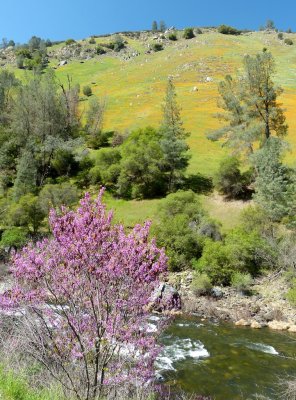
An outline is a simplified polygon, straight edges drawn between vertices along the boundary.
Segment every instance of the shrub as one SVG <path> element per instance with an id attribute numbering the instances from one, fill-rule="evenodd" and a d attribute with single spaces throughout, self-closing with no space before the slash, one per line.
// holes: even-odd
<path id="1" fill-rule="evenodd" d="M 292 281 L 292 286 L 287 293 L 286 297 L 291 304 L 295 306 L 296 306 L 296 279 L 295 277 Z"/>
<path id="2" fill-rule="evenodd" d="M 237 29 L 230 26 L 224 25 L 220 25 L 218 28 L 218 32 L 222 34 L 233 35 L 240 35 L 241 33 L 241 31 L 237 30 Z"/>
<path id="3" fill-rule="evenodd" d="M 251 181 L 251 173 L 249 172 L 241 175 L 240 168 L 240 162 L 237 158 L 233 157 L 228 157 L 221 161 L 218 171 L 215 178 L 215 185 L 218 191 L 226 196 L 227 198 L 232 199 L 247 197 L 250 193 L 248 186 Z"/>
<path id="4" fill-rule="evenodd" d="M 113 46 L 114 44 L 113 48 L 115 52 L 118 52 L 125 47 L 123 38 L 119 35 L 117 35 L 119 34 L 115 35 L 113 41 Z"/>
<path id="5" fill-rule="evenodd" d="M 168 37 L 169 40 L 173 41 L 177 41 L 177 35 L 174 33 L 170 33 Z"/>
<path id="6" fill-rule="evenodd" d="M 88 85 L 87 85 L 83 87 L 83 94 L 88 97 L 90 97 L 92 94 L 92 90 L 90 86 Z"/>
<path id="7" fill-rule="evenodd" d="M 178 271 L 192 267 L 193 260 L 200 258 L 203 241 L 199 232 L 200 226 L 205 216 L 205 214 L 197 195 L 190 191 L 180 191 L 176 193 L 168 195 L 158 209 L 158 222 L 154 227 L 154 232 L 156 236 L 158 244 L 166 248 L 167 255 L 169 256 L 169 268 L 173 271 Z"/>
<path id="8" fill-rule="evenodd" d="M 0 246 L 3 248 L 13 249 L 17 249 L 25 245 L 28 240 L 27 234 L 27 230 L 23 228 L 19 227 L 13 227 L 4 231 L 0 242 Z"/>
<path id="9" fill-rule="evenodd" d="M 195 37 L 193 30 L 193 28 L 185 28 L 183 36 L 186 39 L 191 39 Z"/>
<path id="10" fill-rule="evenodd" d="M 77 42 L 73 39 L 71 37 L 69 40 L 68 38 L 65 42 L 66 46 L 68 46 Z"/>
<path id="11" fill-rule="evenodd" d="M 156 52 L 163 50 L 163 45 L 160 43 L 154 43 L 151 45 L 151 49 Z"/>
<path id="12" fill-rule="evenodd" d="M 212 288 L 212 284 L 210 278 L 204 273 L 194 273 L 193 279 L 191 284 L 191 288 L 194 294 L 197 296 L 209 294 Z"/>
<path id="13" fill-rule="evenodd" d="M 251 283 L 252 285 L 253 280 L 250 274 L 248 273 L 235 272 L 232 276 L 231 279 L 231 285 L 237 290 L 241 292 L 245 292 L 249 290 Z"/>
<path id="14" fill-rule="evenodd" d="M 20 56 L 17 56 L 16 60 L 16 64 L 17 68 L 22 69 L 24 68 L 24 57 L 22 55 L 18 55 Z"/>
<path id="15" fill-rule="evenodd" d="M 106 52 L 103 47 L 99 45 L 100 46 L 97 46 L 96 50 L 96 54 L 99 55 L 105 54 Z"/>
<path id="16" fill-rule="evenodd" d="M 95 38 L 91 37 L 89 40 L 89 44 L 96 44 Z"/>
<path id="17" fill-rule="evenodd" d="M 293 45 L 293 41 L 289 38 L 286 38 L 284 41 L 285 44 L 288 45 Z"/>
<path id="18" fill-rule="evenodd" d="M 281 33 L 278 33 L 277 37 L 278 35 L 278 39 L 283 40 L 283 33 L 279 32 Z"/>

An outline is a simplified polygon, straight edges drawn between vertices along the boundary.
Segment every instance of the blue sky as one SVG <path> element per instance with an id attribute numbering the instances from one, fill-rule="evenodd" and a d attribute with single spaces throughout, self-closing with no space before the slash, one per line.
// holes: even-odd
<path id="1" fill-rule="evenodd" d="M 290 27 L 296 32 L 296 0 L 281 1 L 277 0 L 152 0 L 38 0 L 1 0 L 0 15 L 0 38 L 5 37 L 9 39 L 13 39 L 17 42 L 25 42 L 33 35 L 56 40 L 70 38 L 78 39 L 94 34 L 111 33 L 116 31 L 149 29 L 153 20 L 164 20 L 168 26 L 174 26 L 181 28 L 188 26 L 216 26 L 223 23 L 232 25 L 241 28 L 257 29 L 269 19 L 274 20 L 277 27 L 284 30 Z"/>

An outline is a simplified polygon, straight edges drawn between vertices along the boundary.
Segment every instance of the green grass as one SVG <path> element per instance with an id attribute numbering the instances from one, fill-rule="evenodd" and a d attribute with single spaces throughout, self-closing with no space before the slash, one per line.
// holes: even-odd
<path id="1" fill-rule="evenodd" d="M 2 367 L 0 367 L 0 399 L 7 400 L 62 400 L 63 396 L 55 390 L 40 390 L 32 389 L 25 379 L 18 375 L 17 375 L 10 371 L 8 372 Z"/>

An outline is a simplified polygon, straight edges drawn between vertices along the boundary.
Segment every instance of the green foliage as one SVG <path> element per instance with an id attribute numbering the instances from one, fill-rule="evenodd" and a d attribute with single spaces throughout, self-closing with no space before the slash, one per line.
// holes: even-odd
<path id="1" fill-rule="evenodd" d="M 291 287 L 287 293 L 286 297 L 293 306 L 296 306 L 296 279 L 295 277 L 292 281 Z"/>
<path id="2" fill-rule="evenodd" d="M 62 206 L 66 206 L 70 207 L 78 203 L 79 197 L 79 192 L 75 186 L 71 184 L 66 182 L 67 183 L 55 184 L 48 184 L 44 186 L 40 192 L 38 199 L 38 205 L 41 210 L 46 217 L 48 215 L 51 208 L 58 208 Z"/>
<path id="3" fill-rule="evenodd" d="M 218 32 L 222 34 L 231 35 L 240 35 L 241 33 L 241 31 L 237 29 L 227 25 L 220 25 L 218 28 Z"/>
<path id="4" fill-rule="evenodd" d="M 248 186 L 251 182 L 250 173 L 246 173 L 242 174 L 240 171 L 240 162 L 237 158 L 233 157 L 228 157 L 221 161 L 218 171 L 215 178 L 215 185 L 218 191 L 223 194 L 229 199 L 237 199 L 246 197 L 249 193 Z"/>
<path id="5" fill-rule="evenodd" d="M 164 32 L 165 32 L 166 28 L 166 25 L 164 21 L 162 19 L 159 23 L 159 31 Z"/>
<path id="6" fill-rule="evenodd" d="M 87 85 L 83 87 L 83 94 L 88 97 L 90 97 L 92 94 L 92 90 L 90 86 L 88 85 Z"/>
<path id="7" fill-rule="evenodd" d="M 278 39 L 283 40 L 284 37 L 282 32 L 281 32 L 279 33 L 278 33 L 277 37 L 278 35 Z"/>
<path id="8" fill-rule="evenodd" d="M 205 218 L 205 213 L 197 196 L 191 191 L 181 191 L 168 195 L 159 208 L 158 221 L 155 225 L 153 232 L 156 236 L 158 245 L 164 247 L 169 258 L 169 268 L 173 271 L 179 271 L 191 267 L 194 260 L 200 257 L 204 239 L 199 231 Z"/>
<path id="9" fill-rule="evenodd" d="M 113 39 L 112 44 L 113 42 L 113 50 L 116 52 L 118 52 L 125 47 L 124 40 L 119 34 L 116 34 Z"/>
<path id="10" fill-rule="evenodd" d="M 161 146 L 164 160 L 163 169 L 166 177 L 168 189 L 169 192 L 175 191 L 179 187 L 181 187 L 185 180 L 184 173 L 188 165 L 190 157 L 188 153 L 189 148 L 185 139 L 189 136 L 187 132 L 185 132 L 180 115 L 180 108 L 176 101 L 176 94 L 175 87 L 172 80 L 170 78 L 167 85 L 166 94 L 163 107 L 163 118 L 160 130 L 162 135 Z"/>
<path id="11" fill-rule="evenodd" d="M 132 198 L 139 199 L 156 197 L 164 194 L 166 190 L 162 169 L 163 161 L 163 154 L 159 143 L 161 139 L 161 134 L 152 128 L 149 127 L 137 130 L 131 133 L 122 145 L 121 156 L 122 154 L 121 169 L 118 181 L 118 194 L 125 198 Z"/>
<path id="12" fill-rule="evenodd" d="M 101 147 L 108 146 L 110 137 L 113 135 L 113 132 L 103 132 L 102 130 L 103 126 L 103 122 L 105 110 L 105 100 L 101 100 L 94 96 L 89 100 L 88 109 L 86 115 L 86 120 L 85 129 L 87 137 L 87 143 L 90 148 L 97 149 Z"/>
<path id="13" fill-rule="evenodd" d="M 247 154 L 248 156 L 255 151 L 254 147 L 255 143 L 262 147 L 267 139 L 271 136 L 275 136 L 282 137 L 286 135 L 288 127 L 285 121 L 285 117 L 284 112 L 277 101 L 277 97 L 282 93 L 282 89 L 274 85 L 272 78 L 275 72 L 275 62 L 270 52 L 264 51 L 254 56 L 244 56 L 244 75 L 235 80 L 230 76 L 226 76 L 224 81 L 219 84 L 220 102 L 220 107 L 224 109 L 224 113 L 218 115 L 219 119 L 223 119 L 228 123 L 225 127 L 218 129 L 208 136 L 211 140 L 216 140 L 222 137 L 226 140 L 225 144 L 235 149 L 236 152 Z"/>
<path id="14" fill-rule="evenodd" d="M 78 170 L 79 164 L 75 159 L 75 157 L 71 149 L 58 149 L 55 154 L 51 162 L 51 166 L 57 175 L 58 176 L 73 176 Z"/>
<path id="15" fill-rule="evenodd" d="M 103 47 L 99 45 L 99 46 L 96 47 L 96 53 L 97 55 L 101 55 L 106 53 L 106 51 Z"/>
<path id="16" fill-rule="evenodd" d="M 152 24 L 152 30 L 153 32 L 157 32 L 158 30 L 158 26 L 157 21 L 153 21 Z"/>
<path id="17" fill-rule="evenodd" d="M 163 50 L 163 45 L 160 43 L 154 43 L 151 45 L 151 49 L 156 52 Z"/>
<path id="18" fill-rule="evenodd" d="M 270 20 L 267 20 L 265 28 L 267 30 L 276 30 L 275 24 L 274 21 L 273 21 L 269 19 Z"/>
<path id="19" fill-rule="evenodd" d="M 210 277 L 213 284 L 224 285 L 230 285 L 233 274 L 237 272 L 244 273 L 248 273 L 254 276 L 260 273 L 261 268 L 271 268 L 270 260 L 274 259 L 275 253 L 273 247 L 264 238 L 256 228 L 250 231 L 245 231 L 243 226 L 232 231 L 228 234 L 223 242 L 206 241 L 202 256 L 197 264 L 198 270 L 204 272 Z"/>
<path id="20" fill-rule="evenodd" d="M 285 148 L 285 144 L 278 138 L 269 138 L 266 142 L 263 148 L 259 150 L 253 155 L 252 160 L 257 173 L 255 184 L 255 192 L 254 199 L 265 211 L 273 221 L 280 221 L 284 218 L 294 218 L 296 207 L 296 200 L 295 196 L 296 190 L 296 171 L 282 164 L 282 159 Z"/>
<path id="21" fill-rule="evenodd" d="M 31 194 L 26 194 L 19 198 L 17 202 L 11 204 L 7 214 L 7 225 L 23 227 L 34 234 L 37 234 L 39 230 L 46 215 L 46 213 L 42 210 L 40 206 L 38 197 Z"/>
<path id="22" fill-rule="evenodd" d="M 231 286 L 235 288 L 237 290 L 241 292 L 245 292 L 249 291 L 251 285 L 253 281 L 252 276 L 248 273 L 234 272 L 231 278 Z"/>
<path id="23" fill-rule="evenodd" d="M 204 295 L 209 294 L 213 286 L 212 285 L 210 278 L 204 273 L 199 273 L 195 272 L 193 276 L 192 282 L 191 285 L 191 289 L 196 296 Z"/>
<path id="24" fill-rule="evenodd" d="M 95 161 L 95 165 L 90 171 L 90 178 L 93 183 L 101 183 L 105 186 L 110 189 L 114 189 L 118 179 L 120 173 L 121 167 L 120 168 L 121 155 L 119 150 L 112 148 L 107 148 L 105 149 L 101 149 L 97 154 Z"/>
<path id="25" fill-rule="evenodd" d="M 293 43 L 294 43 L 292 39 L 288 38 L 287 37 L 284 41 L 285 44 L 288 45 L 293 45 Z"/>
<path id="26" fill-rule="evenodd" d="M 69 40 L 68 38 L 65 42 L 66 46 L 72 45 L 73 44 L 77 42 L 73 39 L 71 37 Z"/>
<path id="27" fill-rule="evenodd" d="M 191 39 L 195 37 L 194 33 L 193 28 L 185 28 L 184 31 L 183 37 L 186 39 Z"/>
<path id="28" fill-rule="evenodd" d="M 0 247 L 5 248 L 9 248 L 18 249 L 25 245 L 28 240 L 28 235 L 27 237 L 28 232 L 23 228 L 19 227 L 13 227 L 5 230 L 2 235 L 0 243 Z"/>
<path id="29" fill-rule="evenodd" d="M 169 34 L 168 39 L 172 41 L 177 41 L 177 39 L 178 41 L 177 36 L 175 32 L 173 32 Z"/>
<path id="30" fill-rule="evenodd" d="M 95 38 L 93 37 L 92 36 L 89 40 L 89 44 L 96 44 Z"/>

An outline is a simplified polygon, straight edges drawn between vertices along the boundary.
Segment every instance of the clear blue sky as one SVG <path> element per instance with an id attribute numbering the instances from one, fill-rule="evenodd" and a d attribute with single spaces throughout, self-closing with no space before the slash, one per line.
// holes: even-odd
<path id="1" fill-rule="evenodd" d="M 174 26 L 181 28 L 188 26 L 216 26 L 223 23 L 242 28 L 256 29 L 265 23 L 267 19 L 272 19 L 278 28 L 285 30 L 291 27 L 296 32 L 296 0 L 280 1 L 276 0 L 145 0 L 13 0 L 1 0 L 0 15 L 0 38 L 5 37 L 9 39 L 13 39 L 17 42 L 25 42 L 33 35 L 55 40 L 69 38 L 80 39 L 94 34 L 111 33 L 116 31 L 150 29 L 153 20 L 164 20 L 168 26 Z"/>

